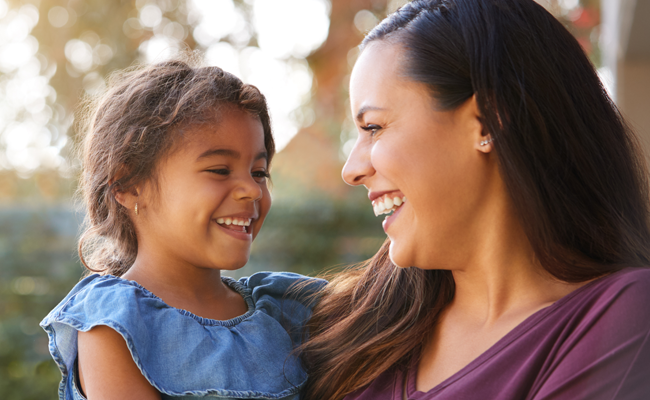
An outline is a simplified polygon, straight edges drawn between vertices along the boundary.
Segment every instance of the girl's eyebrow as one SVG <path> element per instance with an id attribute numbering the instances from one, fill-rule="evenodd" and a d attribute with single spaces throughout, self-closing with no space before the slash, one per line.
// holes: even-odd
<path id="1" fill-rule="evenodd" d="M 241 159 L 241 154 L 237 151 L 230 149 L 209 149 L 197 157 L 197 161 L 201 160 L 201 159 L 210 157 L 215 156 L 222 156 L 229 157 L 235 159 Z M 260 159 L 268 159 L 268 155 L 266 151 L 258 153 L 254 160 L 256 161 Z"/>
<path id="2" fill-rule="evenodd" d="M 211 149 L 207 150 L 197 157 L 197 161 L 201 160 L 201 159 L 210 157 L 215 156 L 223 156 L 232 158 L 237 159 L 241 159 L 241 154 L 237 151 L 229 149 Z"/>

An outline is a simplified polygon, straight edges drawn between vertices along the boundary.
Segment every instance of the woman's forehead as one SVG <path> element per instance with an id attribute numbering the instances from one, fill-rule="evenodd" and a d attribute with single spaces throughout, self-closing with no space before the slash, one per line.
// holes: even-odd
<path id="1" fill-rule="evenodd" d="M 430 97 L 426 85 L 405 78 L 403 69 L 405 59 L 403 47 L 398 43 L 382 40 L 369 43 L 360 55 L 354 68 L 350 80 L 350 99 L 354 118 L 361 110 L 377 108 L 386 109 L 405 101 L 407 97 L 411 99 L 416 92 L 418 97 Z"/>

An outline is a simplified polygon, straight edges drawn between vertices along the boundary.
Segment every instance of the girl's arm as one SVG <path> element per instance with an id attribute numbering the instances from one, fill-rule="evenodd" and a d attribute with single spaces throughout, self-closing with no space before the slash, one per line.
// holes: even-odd
<path id="1" fill-rule="evenodd" d="M 109 326 L 97 326 L 87 332 L 78 331 L 78 363 L 80 384 L 88 400 L 126 400 L 130 399 L 147 400 L 161 400 L 160 394 L 144 377 L 134 361 L 123 337 Z"/>

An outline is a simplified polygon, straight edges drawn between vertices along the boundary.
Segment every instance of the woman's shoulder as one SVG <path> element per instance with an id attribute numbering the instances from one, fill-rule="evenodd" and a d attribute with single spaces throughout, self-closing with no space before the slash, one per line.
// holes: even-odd
<path id="1" fill-rule="evenodd" d="M 573 293 L 551 314 L 556 316 L 548 321 L 554 333 L 547 336 L 554 339 L 546 365 L 547 373 L 539 379 L 536 398 L 588 398 L 592 399 L 635 398 L 649 398 L 650 386 L 647 382 L 647 372 L 650 367 L 650 284 L 650 268 L 626 268 L 590 282 Z"/>
<path id="2" fill-rule="evenodd" d="M 639 312 L 644 313 L 650 317 L 650 308 L 644 306 L 650 303 L 650 268 L 625 268 L 596 280 L 586 285 L 583 296 L 575 296 L 578 298 L 584 298 L 597 308 L 607 305 L 612 305 L 616 304 L 618 308 L 632 308 L 628 311 L 635 313 Z"/>
<path id="3" fill-rule="evenodd" d="M 571 326 L 575 326 L 576 332 L 591 332 L 595 333 L 608 332 L 614 328 L 615 335 L 623 340 L 626 335 L 641 334 L 650 330 L 650 307 L 646 307 L 650 302 L 650 268 L 625 268 L 592 281 L 586 284 L 559 301 L 555 307 L 550 308 L 547 315 L 557 324 L 567 323 Z"/>

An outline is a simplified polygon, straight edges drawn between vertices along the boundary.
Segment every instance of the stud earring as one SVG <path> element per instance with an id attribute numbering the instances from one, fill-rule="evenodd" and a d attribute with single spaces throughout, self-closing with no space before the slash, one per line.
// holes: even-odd
<path id="1" fill-rule="evenodd" d="M 135 210 L 135 215 L 138 215 L 139 213 L 138 208 L 138 204 L 136 201 L 135 205 L 135 209 L 134 212 Z"/>
<path id="2" fill-rule="evenodd" d="M 492 142 L 495 139 L 491 138 L 490 139 L 484 140 L 480 142 L 480 145 L 483 146 L 487 145 L 487 144 Z"/>

